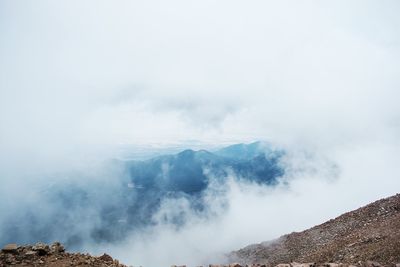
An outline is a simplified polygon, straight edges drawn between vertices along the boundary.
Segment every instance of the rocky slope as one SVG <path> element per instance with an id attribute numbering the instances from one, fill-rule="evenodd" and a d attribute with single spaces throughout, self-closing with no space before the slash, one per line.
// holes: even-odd
<path id="1" fill-rule="evenodd" d="M 15 244 L 8 244 L 0 251 L 0 267 L 11 266 L 31 266 L 54 267 L 80 266 L 83 267 L 126 267 L 126 265 L 121 264 L 110 256 L 106 254 L 98 257 L 95 257 L 88 254 L 74 253 L 69 253 L 65 251 L 63 246 L 57 242 L 50 246 L 42 243 L 39 243 L 33 246 L 18 246 Z"/>
<path id="2" fill-rule="evenodd" d="M 229 256 L 232 261 L 237 261 L 242 264 L 258 264 L 275 265 L 280 263 L 301 262 L 314 262 L 318 263 L 329 262 L 340 262 L 350 264 L 358 264 L 372 260 L 388 266 L 400 263 L 400 194 L 383 199 L 351 212 L 346 213 L 334 219 L 302 232 L 296 232 L 283 236 L 276 240 L 259 244 L 251 245 L 237 251 L 232 252 Z"/>

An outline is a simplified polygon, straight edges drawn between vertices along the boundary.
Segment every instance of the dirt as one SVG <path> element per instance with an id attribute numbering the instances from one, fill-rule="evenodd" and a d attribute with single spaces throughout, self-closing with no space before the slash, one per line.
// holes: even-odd
<path id="1" fill-rule="evenodd" d="M 400 194 L 391 197 L 379 200 L 362 208 L 344 214 L 334 219 L 304 231 L 300 232 L 296 232 L 283 236 L 276 240 L 248 246 L 237 251 L 232 252 L 229 256 L 232 261 L 236 261 L 242 264 L 256 264 L 275 265 L 281 263 L 300 262 L 317 263 L 332 262 L 359 265 L 365 265 L 372 262 L 378 262 L 383 265 L 388 266 L 396 266 L 400 261 Z"/>
<path id="2" fill-rule="evenodd" d="M 126 265 L 119 263 L 119 261 L 106 254 L 96 257 L 88 254 L 74 253 L 69 253 L 65 251 L 63 246 L 57 242 L 50 246 L 46 244 L 40 243 L 33 246 L 29 245 L 23 246 L 19 246 L 16 244 L 9 244 L 4 247 L 0 253 L 0 267 L 11 266 L 29 266 L 52 267 L 68 267 L 72 266 L 89 267 L 126 267 Z"/>

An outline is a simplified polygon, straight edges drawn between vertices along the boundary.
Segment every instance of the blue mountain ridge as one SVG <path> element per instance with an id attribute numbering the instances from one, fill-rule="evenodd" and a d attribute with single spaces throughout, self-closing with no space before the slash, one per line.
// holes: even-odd
<path id="1" fill-rule="evenodd" d="M 183 198 L 190 202 L 190 208 L 201 216 L 207 214 L 207 204 L 203 198 L 203 194 L 211 183 L 217 183 L 223 186 L 228 177 L 232 177 L 237 180 L 273 186 L 284 173 L 279 164 L 280 158 L 284 155 L 284 151 L 274 150 L 259 141 L 251 144 L 236 144 L 212 152 L 204 150 L 195 151 L 188 149 L 176 154 L 158 156 L 144 161 L 126 160 L 113 160 L 109 162 L 113 175 L 117 176 L 119 186 L 110 187 L 106 184 L 74 183 L 55 183 L 49 188 L 43 192 L 42 197 L 48 207 L 45 212 L 41 210 L 21 209 L 16 218 L 11 218 L 7 226 L 1 228 L 0 237 L 3 242 L 31 243 L 39 240 L 44 242 L 61 241 L 71 248 L 78 248 L 86 242 L 113 242 L 123 239 L 128 233 L 133 234 L 158 223 L 153 217 L 159 211 L 161 203 L 165 200 Z M 185 224 L 185 216 L 176 216 L 167 220 L 179 228 Z M 76 225 L 85 225 L 85 232 Z"/>

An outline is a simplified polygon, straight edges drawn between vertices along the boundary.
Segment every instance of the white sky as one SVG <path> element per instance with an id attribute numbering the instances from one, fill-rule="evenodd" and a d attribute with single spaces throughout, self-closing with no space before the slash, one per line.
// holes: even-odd
<path id="1" fill-rule="evenodd" d="M 394 1 L 173 1 L 1 1 L 0 12 L 0 83 L 0 124 L 2 145 L 25 147 L 32 146 L 32 139 L 37 145 L 62 146 L 66 143 L 80 144 L 163 143 L 191 140 L 198 140 L 212 143 L 229 140 L 275 139 L 284 142 L 305 137 L 315 141 L 315 134 L 323 138 L 322 142 L 341 142 L 355 138 L 371 138 L 385 130 L 398 132 L 399 123 L 398 92 L 400 77 L 399 42 L 400 34 L 399 3 Z"/>

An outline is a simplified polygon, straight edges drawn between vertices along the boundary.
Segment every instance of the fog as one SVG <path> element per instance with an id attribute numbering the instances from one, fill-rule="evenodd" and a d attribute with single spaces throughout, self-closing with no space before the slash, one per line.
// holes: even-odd
<path id="1" fill-rule="evenodd" d="M 207 216 L 194 215 L 183 199 L 167 200 L 161 207 L 159 215 L 181 211 L 188 220 L 184 227 L 177 229 L 167 221 L 161 221 L 155 226 L 118 243 L 100 244 L 89 242 L 84 249 L 96 253 L 107 252 L 128 264 L 148 266 L 179 264 L 195 265 L 225 260 L 222 254 L 249 244 L 276 238 L 285 233 L 302 230 L 370 202 L 399 192 L 400 108 L 398 104 L 400 83 L 400 4 L 396 1 L 192 1 L 37 1 L 33 2 L 0 0 L 0 229 L 4 230 L 10 218 L 17 220 L 26 210 L 39 212 L 47 224 L 60 209 L 43 199 L 42 190 L 57 182 L 93 189 L 92 204 L 82 208 L 82 214 L 92 214 L 92 221 L 71 213 L 71 221 L 78 221 L 73 230 L 82 235 L 99 223 L 97 211 L 121 190 L 117 177 L 124 175 L 104 165 L 107 160 L 131 155 L 142 156 L 177 151 L 181 148 L 211 149 L 234 143 L 264 140 L 288 152 L 283 162 L 286 172 L 279 187 L 271 187 L 239 183 L 232 179 L 229 183 L 208 188 L 206 194 L 211 213 Z"/>

